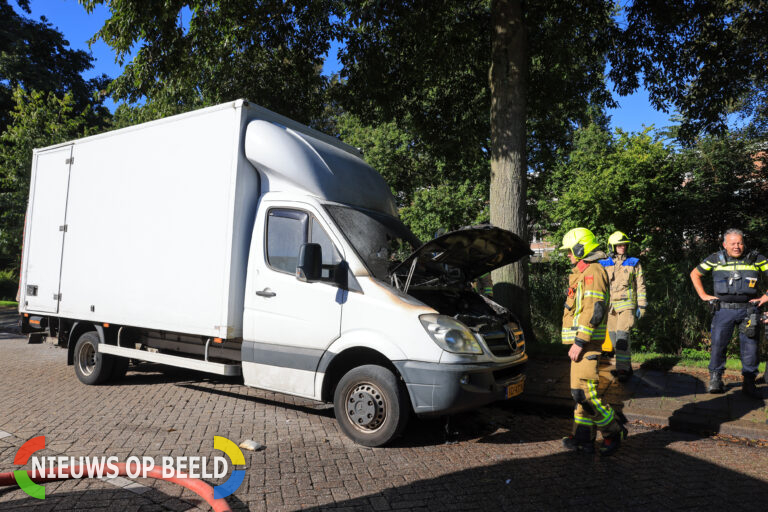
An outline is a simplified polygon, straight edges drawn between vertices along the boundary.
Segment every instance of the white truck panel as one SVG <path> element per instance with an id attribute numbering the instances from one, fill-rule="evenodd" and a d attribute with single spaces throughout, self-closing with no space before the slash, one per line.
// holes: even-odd
<path id="1" fill-rule="evenodd" d="M 34 158 L 30 198 L 29 214 L 27 218 L 27 232 L 25 246 L 27 253 L 23 270 L 25 283 L 26 309 L 32 312 L 56 313 L 58 309 L 58 300 L 55 296 L 59 293 L 60 265 L 66 223 L 65 215 L 72 145 L 67 146 L 37 153 Z"/>
<path id="2" fill-rule="evenodd" d="M 258 174 L 245 159 L 241 148 L 245 117 L 241 103 L 234 103 L 79 140 L 72 143 L 72 164 L 67 202 L 67 229 L 62 257 L 59 316 L 226 338 L 242 336 L 242 305 L 251 229 L 259 195 Z M 51 202 L 31 206 L 32 218 L 50 209 Z M 53 259 L 55 255 L 34 249 L 35 255 Z M 20 310 L 27 311 L 30 298 L 24 297 Z M 33 198 L 39 186 L 33 185 Z"/>

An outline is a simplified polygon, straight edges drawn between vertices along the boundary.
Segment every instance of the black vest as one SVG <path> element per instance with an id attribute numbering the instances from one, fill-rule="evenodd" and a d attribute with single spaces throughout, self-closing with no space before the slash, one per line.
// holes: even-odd
<path id="1" fill-rule="evenodd" d="M 718 256 L 718 262 L 713 269 L 714 291 L 715 296 L 726 302 L 745 302 L 758 296 L 758 289 L 759 269 L 754 264 L 758 253 L 754 251 L 739 259 L 728 258 L 726 251 L 719 251 Z"/>

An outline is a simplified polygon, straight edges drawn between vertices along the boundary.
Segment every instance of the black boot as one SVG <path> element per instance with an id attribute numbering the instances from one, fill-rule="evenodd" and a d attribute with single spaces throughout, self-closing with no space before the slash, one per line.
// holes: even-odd
<path id="1" fill-rule="evenodd" d="M 631 366 L 629 370 L 617 370 L 618 376 L 618 381 L 622 383 L 625 383 L 630 380 L 630 379 L 633 374 L 633 368 L 632 370 Z"/>
<path id="2" fill-rule="evenodd" d="M 758 399 L 762 399 L 762 395 L 757 389 L 755 383 L 756 375 L 748 374 L 743 374 L 742 393 L 751 398 Z"/>
<path id="3" fill-rule="evenodd" d="M 716 394 L 723 393 L 725 389 L 724 390 L 724 385 L 721 374 L 717 373 L 710 373 L 710 376 L 708 388 L 708 392 L 712 394 Z"/>
<path id="4" fill-rule="evenodd" d="M 621 442 L 625 440 L 628 435 L 628 430 L 623 425 L 619 424 L 619 428 L 618 432 L 605 436 L 599 450 L 601 456 L 609 456 L 616 452 L 620 448 Z"/>
<path id="5" fill-rule="evenodd" d="M 562 439 L 563 446 L 567 449 L 581 453 L 592 454 L 594 453 L 594 442 L 596 433 L 594 427 L 583 425 L 575 425 L 573 434 Z"/>

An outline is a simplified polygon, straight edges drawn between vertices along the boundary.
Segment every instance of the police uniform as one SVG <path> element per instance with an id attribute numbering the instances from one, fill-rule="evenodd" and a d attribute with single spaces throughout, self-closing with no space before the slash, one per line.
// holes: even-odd
<path id="1" fill-rule="evenodd" d="M 607 273 L 610 290 L 610 305 L 607 321 L 607 330 L 616 355 L 616 368 L 620 375 L 631 373 L 631 354 L 629 333 L 634 324 L 637 308 L 645 309 L 647 305 L 646 291 L 643 270 L 638 258 L 615 254 L 599 261 Z"/>
<path id="2" fill-rule="evenodd" d="M 760 271 L 768 275 L 768 259 L 754 251 L 740 258 L 731 258 L 724 249 L 708 256 L 695 268 L 703 275 L 712 274 L 714 286 L 714 295 L 720 300 L 719 307 L 713 315 L 711 327 L 711 354 L 709 368 L 711 374 L 722 375 L 725 368 L 727 346 L 732 337 L 734 326 L 739 325 L 740 349 L 743 375 L 753 380 L 759 369 L 757 328 L 753 337 L 748 336 L 744 328 L 754 306 L 748 302 L 759 297 L 758 282 Z"/>
<path id="3" fill-rule="evenodd" d="M 605 252 L 593 251 L 574 266 L 569 278 L 569 284 L 562 322 L 562 342 L 567 345 L 576 344 L 584 348 L 581 359 L 577 362 L 571 361 L 570 387 L 575 404 L 573 433 L 572 440 L 581 447 L 593 442 L 596 429 L 601 431 L 605 440 L 621 435 L 625 437 L 626 431 L 616 418 L 615 412 L 610 405 L 602 403 L 597 394 L 599 379 L 599 368 L 601 348 L 606 332 L 606 319 L 608 300 L 608 278 L 606 272 L 599 262 L 600 258 L 605 258 Z"/>

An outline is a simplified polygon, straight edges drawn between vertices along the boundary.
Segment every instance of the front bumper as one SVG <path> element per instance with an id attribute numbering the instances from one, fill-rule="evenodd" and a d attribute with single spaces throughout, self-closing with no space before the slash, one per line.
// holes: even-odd
<path id="1" fill-rule="evenodd" d="M 410 361 L 393 361 L 405 381 L 415 413 L 421 417 L 448 415 L 479 407 L 495 401 L 506 399 L 508 386 L 524 383 L 527 358 L 527 354 L 523 358 L 507 364 L 492 363 L 478 364 L 453 364 Z"/>

